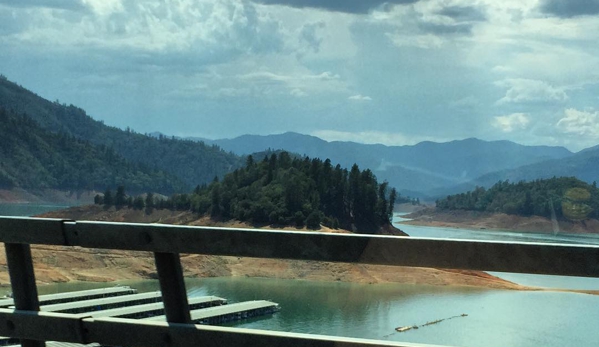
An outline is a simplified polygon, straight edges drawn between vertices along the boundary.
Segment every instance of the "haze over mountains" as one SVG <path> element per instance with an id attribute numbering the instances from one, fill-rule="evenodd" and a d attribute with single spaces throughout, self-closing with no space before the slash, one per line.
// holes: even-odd
<path id="1" fill-rule="evenodd" d="M 78 107 L 49 101 L 0 76 L 0 105 L 12 114 L 25 115 L 36 122 L 31 127 L 45 139 L 39 143 L 54 144 L 51 133 L 79 141 L 89 155 L 101 158 L 106 149 L 111 149 L 124 163 L 120 166 L 133 168 L 136 180 L 158 174 L 162 181 L 161 190 L 166 191 L 186 192 L 196 185 L 209 182 L 216 176 L 221 177 L 239 167 L 244 161 L 242 156 L 269 149 L 285 151 L 329 160 L 349 169 L 356 162 L 362 169 L 370 168 L 381 182 L 386 180 L 404 195 L 425 198 L 436 197 L 468 190 L 478 185 L 488 187 L 500 180 L 520 181 L 557 176 L 575 176 L 590 183 L 599 177 L 599 145 L 574 154 L 563 147 L 541 146 L 526 146 L 508 141 L 486 141 L 473 138 L 442 143 L 423 142 L 410 146 L 390 146 L 337 141 L 329 142 L 316 137 L 292 132 L 268 136 L 245 135 L 232 139 L 211 140 L 199 139 L 177 139 L 157 133 L 146 135 L 111 127 L 93 119 Z M 40 157 L 42 152 L 27 149 L 31 161 L 8 161 L 23 166 L 30 162 L 39 162 L 38 171 L 49 165 L 52 156 Z M 18 171 L 11 167 L 10 181 L 19 186 L 14 174 Z M 91 186 L 79 181 L 74 186 Z M 59 151 L 56 147 L 49 146 L 50 151 Z M 57 180 L 48 180 L 45 184 L 50 185 Z M 3 148 L 9 157 L 13 153 Z M 63 179 L 63 185 L 70 181 Z M 32 177 L 28 182 L 36 182 Z"/>
<path id="2" fill-rule="evenodd" d="M 412 146 L 387 146 L 334 141 L 328 142 L 313 136 L 289 132 L 284 134 L 263 136 L 245 135 L 232 139 L 213 140 L 209 142 L 237 154 L 249 154 L 260 148 L 282 149 L 310 156 L 325 157 L 346 166 L 355 162 L 362 167 L 370 167 L 379 179 L 388 181 L 403 193 L 423 197 L 435 197 L 468 190 L 478 186 L 489 187 L 500 180 L 520 181 L 557 176 L 575 176 L 590 183 L 599 178 L 599 146 L 581 151 L 575 154 L 563 147 L 545 146 L 526 146 L 508 141 L 485 141 L 473 138 L 442 143 L 422 142 Z"/>

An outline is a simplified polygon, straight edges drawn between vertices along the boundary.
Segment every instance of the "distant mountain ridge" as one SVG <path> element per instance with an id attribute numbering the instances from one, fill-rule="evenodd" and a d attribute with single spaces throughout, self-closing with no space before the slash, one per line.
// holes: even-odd
<path id="1" fill-rule="evenodd" d="M 208 143 L 215 144 L 228 151 L 241 155 L 247 154 L 268 148 L 281 149 L 314 157 L 328 158 L 347 167 L 356 162 L 359 166 L 371 168 L 380 180 L 386 180 L 401 191 L 411 191 L 426 195 L 438 189 L 450 187 L 471 181 L 483 175 L 550 160 L 562 159 L 572 156 L 572 152 L 563 147 L 541 146 L 525 146 L 509 141 L 485 141 L 473 138 L 452 141 L 444 143 L 422 142 L 415 145 L 397 146 L 387 146 L 379 144 L 361 144 L 353 142 L 326 141 L 314 136 L 300 134 L 292 132 L 282 134 L 261 136 L 255 135 L 245 135 L 232 139 L 213 140 Z"/>
<path id="2" fill-rule="evenodd" d="M 595 146 L 576 153 L 566 158 L 548 160 L 519 167 L 514 169 L 504 170 L 487 174 L 470 181 L 463 184 L 439 191 L 436 195 L 445 195 L 458 193 L 473 189 L 478 186 L 487 188 L 501 180 L 509 180 L 510 182 L 529 181 L 540 179 L 548 179 L 554 177 L 575 177 L 587 183 L 591 183 L 595 181 L 599 181 L 599 146 Z"/>

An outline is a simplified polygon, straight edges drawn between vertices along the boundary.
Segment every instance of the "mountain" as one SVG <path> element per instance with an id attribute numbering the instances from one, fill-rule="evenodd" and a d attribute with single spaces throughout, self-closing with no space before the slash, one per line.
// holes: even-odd
<path id="1" fill-rule="evenodd" d="M 544 161 L 508 170 L 504 170 L 487 174 L 466 183 L 444 190 L 436 192 L 437 197 L 473 189 L 477 186 L 488 188 L 499 181 L 509 180 L 510 182 L 529 181 L 539 179 L 546 179 L 554 177 L 575 177 L 588 183 L 599 181 L 599 146 L 595 146 L 581 151 L 569 157 Z"/>
<path id="2" fill-rule="evenodd" d="M 193 187 L 199 184 L 210 182 L 216 175 L 220 177 L 241 165 L 243 161 L 238 156 L 225 152 L 216 146 L 188 140 L 181 140 L 160 136 L 156 138 L 136 133 L 128 129 L 124 130 L 109 126 L 88 116 L 84 110 L 75 106 L 51 102 L 16 84 L 0 77 L 0 106 L 19 114 L 25 114 L 37 122 L 40 127 L 54 133 L 60 133 L 87 141 L 92 145 L 112 148 L 117 154 L 134 163 L 142 164 L 154 170 L 160 170 L 180 178 L 189 187 Z"/>
<path id="3" fill-rule="evenodd" d="M 442 143 L 422 142 L 412 146 L 388 146 L 377 144 L 362 144 L 351 142 L 328 142 L 316 137 L 289 132 L 283 134 L 262 136 L 252 135 L 244 135 L 236 138 L 209 141 L 224 149 L 242 155 L 266 149 L 281 149 L 314 157 L 327 158 L 346 167 L 356 163 L 363 168 L 371 168 L 380 180 L 386 180 L 401 191 L 409 190 L 424 193 L 437 189 L 449 187 L 470 181 L 485 174 L 518 167 L 551 159 L 559 159 L 569 157 L 573 153 L 562 147 L 538 146 L 526 146 L 507 141 L 485 141 L 473 138 Z"/>
<path id="4" fill-rule="evenodd" d="M 19 115 L 0 107 L 0 188 L 12 188 L 37 189 L 52 188 L 66 190 L 102 190 L 110 186 L 125 185 L 134 192 L 158 191 L 166 194 L 185 189 L 185 184 L 176 177 L 162 171 L 150 169 L 140 164 L 131 163 L 108 147 L 95 147 L 86 141 L 61 133 L 57 134 L 41 128 L 35 121 L 25 115 Z"/>

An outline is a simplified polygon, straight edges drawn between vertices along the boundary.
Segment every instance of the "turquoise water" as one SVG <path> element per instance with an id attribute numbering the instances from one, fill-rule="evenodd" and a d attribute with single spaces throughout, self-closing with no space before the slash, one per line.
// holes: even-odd
<path id="1" fill-rule="evenodd" d="M 401 214 L 394 214 L 393 224 L 411 236 L 420 237 L 477 240 L 511 241 L 524 242 L 532 242 L 599 245 L 599 235 L 566 234 L 560 233 L 556 234 L 502 231 L 488 230 L 480 230 L 437 227 L 416 226 L 399 223 L 406 220 Z M 599 279 L 578 277 L 522 274 L 495 272 L 489 272 L 489 273 L 504 279 L 527 286 L 567 289 L 594 290 L 599 290 Z"/>
<path id="2" fill-rule="evenodd" d="M 39 204 L 8 204 L 0 203 L 0 216 L 32 216 L 56 210 L 63 209 L 69 207 L 65 205 Z"/>
<path id="3" fill-rule="evenodd" d="M 248 279 L 226 279 L 204 280 L 189 284 L 191 295 L 222 295 L 233 301 L 255 299 L 269 299 L 281 304 L 282 310 L 271 318 L 239 323 L 233 326 L 240 327 L 387 340 L 459 346 L 527 346 L 561 347 L 566 346 L 599 346 L 599 330 L 595 329 L 599 314 L 599 297 L 590 295 L 548 292 L 527 292 L 488 290 L 454 287 L 399 285 L 365 285 L 342 283 L 325 283 L 283 280 Z M 395 327 L 415 324 L 420 325 L 430 321 L 462 315 L 469 316 L 455 318 L 433 325 L 401 333 L 395 332 Z"/>
<path id="4" fill-rule="evenodd" d="M 215 295 L 227 298 L 232 303 L 246 300 L 265 299 L 279 303 L 282 309 L 274 315 L 230 324 L 235 327 L 293 332 L 456 346 L 515 347 L 561 347 L 565 346 L 594 347 L 599 346 L 599 330 L 595 328 L 599 316 L 599 296 L 554 292 L 533 292 L 479 289 L 475 288 L 414 285 L 373 285 L 268 279 L 236 278 L 211 278 L 206 279 L 187 279 L 187 287 L 190 296 Z M 395 332 L 396 326 L 421 325 L 427 322 L 462 315 L 468 315 L 446 320 L 436 324 L 401 333 Z M 122 282 L 145 291 L 158 290 L 158 283 L 154 281 Z M 88 285 L 75 287 L 63 285 L 42 287 L 39 291 L 92 288 Z"/>

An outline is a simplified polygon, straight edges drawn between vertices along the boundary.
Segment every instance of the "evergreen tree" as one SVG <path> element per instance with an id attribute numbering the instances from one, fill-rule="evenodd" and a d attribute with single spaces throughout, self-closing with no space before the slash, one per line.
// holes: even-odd
<path id="1" fill-rule="evenodd" d="M 114 204 L 112 193 L 110 189 L 107 189 L 104 194 L 103 202 L 105 206 L 110 206 Z"/>
<path id="2" fill-rule="evenodd" d="M 117 187 L 117 191 L 115 195 L 115 205 L 119 208 L 125 205 L 126 203 L 126 199 L 125 188 L 122 184 Z"/>

